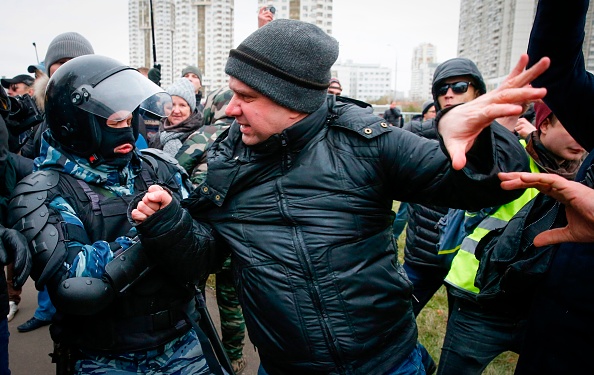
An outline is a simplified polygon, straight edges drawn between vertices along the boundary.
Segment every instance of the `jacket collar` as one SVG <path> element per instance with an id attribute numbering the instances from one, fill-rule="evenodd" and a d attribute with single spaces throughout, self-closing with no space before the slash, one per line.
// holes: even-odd
<path id="1" fill-rule="evenodd" d="M 219 137 L 208 151 L 209 166 L 206 180 L 197 190 L 200 195 L 210 200 L 218 206 L 222 205 L 233 183 L 235 188 L 253 178 L 257 178 L 258 172 L 250 168 L 250 176 L 246 177 L 240 170 L 247 171 L 246 166 L 257 164 L 258 160 L 276 158 L 282 163 L 282 153 L 298 153 L 318 134 L 324 129 L 329 110 L 326 102 L 320 108 L 297 123 L 286 129 L 282 133 L 274 135 L 267 140 L 257 145 L 249 147 L 242 142 L 238 124 L 234 122 L 228 130 Z M 191 202 L 188 202 L 190 209 L 194 206 Z"/>

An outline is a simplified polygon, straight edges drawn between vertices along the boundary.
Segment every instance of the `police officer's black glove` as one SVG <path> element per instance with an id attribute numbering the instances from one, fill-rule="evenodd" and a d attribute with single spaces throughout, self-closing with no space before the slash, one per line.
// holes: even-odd
<path id="1" fill-rule="evenodd" d="M 155 64 L 153 68 L 151 68 L 148 72 L 148 78 L 154 83 L 159 86 L 160 86 L 161 72 L 161 65 L 159 64 Z"/>
<path id="2" fill-rule="evenodd" d="M 6 228 L 0 225 L 0 264 L 5 265 L 14 262 L 14 274 L 13 281 L 15 288 L 17 288 L 23 285 L 28 277 L 32 266 L 32 258 L 28 246 L 26 238 L 17 230 Z"/>

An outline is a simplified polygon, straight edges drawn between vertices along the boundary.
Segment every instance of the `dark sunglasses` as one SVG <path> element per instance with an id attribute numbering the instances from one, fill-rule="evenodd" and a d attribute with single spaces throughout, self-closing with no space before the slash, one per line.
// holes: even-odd
<path id="1" fill-rule="evenodd" d="M 449 88 L 451 88 L 454 94 L 462 94 L 467 92 L 469 86 L 474 84 L 471 82 L 459 81 L 461 82 L 448 83 L 444 84 L 438 88 L 437 93 L 438 96 L 442 96 L 446 94 Z"/>

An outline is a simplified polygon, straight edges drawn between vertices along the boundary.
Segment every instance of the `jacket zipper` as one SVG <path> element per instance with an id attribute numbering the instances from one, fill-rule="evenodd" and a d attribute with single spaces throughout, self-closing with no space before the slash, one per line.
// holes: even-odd
<path id="1" fill-rule="evenodd" d="M 302 237 L 298 228 L 288 212 L 286 204 L 286 197 L 284 193 L 279 179 L 277 179 L 275 185 L 279 198 L 279 209 L 282 217 L 293 225 L 293 236 L 299 241 L 295 241 L 295 248 L 299 259 L 300 259 L 304 269 L 307 272 L 306 277 L 309 293 L 314 303 L 315 309 L 319 314 L 318 318 L 321 322 L 324 336 L 331 355 L 337 365 L 337 369 L 340 374 L 348 374 L 339 350 L 334 343 L 336 339 L 332 333 L 329 322 L 329 318 L 321 301 L 319 287 L 314 281 L 315 277 L 315 273 L 313 269 L 311 260 L 306 250 L 302 245 Z M 281 135 L 281 142 L 283 146 L 283 165 L 285 164 L 286 148 L 286 139 Z M 287 171 L 283 167 L 283 174 Z"/>

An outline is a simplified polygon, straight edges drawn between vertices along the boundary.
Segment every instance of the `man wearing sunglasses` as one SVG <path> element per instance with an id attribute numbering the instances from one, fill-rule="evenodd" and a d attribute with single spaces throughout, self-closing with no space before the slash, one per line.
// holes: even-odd
<path id="1" fill-rule="evenodd" d="M 449 311 L 449 318 L 439 363 L 438 375 L 461 374 L 479 374 L 499 354 L 507 350 L 518 352 L 520 342 L 525 321 L 515 315 L 504 315 L 501 311 L 479 305 L 476 298 L 479 290 L 473 285 L 478 266 L 474 251 L 479 238 L 495 228 L 491 225 L 503 225 L 534 195 L 532 191 L 527 191 L 524 195 L 505 205 L 488 208 L 474 212 L 459 210 L 453 211 L 447 216 L 449 220 L 441 221 L 439 255 L 434 258 L 443 281 L 447 287 Z M 465 58 L 454 58 L 439 65 L 435 71 L 432 91 L 437 109 L 441 110 L 463 103 L 472 101 L 486 93 L 486 87 L 481 74 L 474 62 Z M 445 240 L 450 237 L 451 233 L 458 233 L 456 240 L 451 243 Z M 452 220 L 455 214 L 463 215 L 462 222 Z M 407 272 L 413 267 L 406 267 Z"/>
<path id="2" fill-rule="evenodd" d="M 481 74 L 474 62 L 466 58 L 459 57 L 448 60 L 437 67 L 434 76 L 432 91 L 438 110 L 459 104 L 471 101 L 486 92 L 486 87 Z"/>
<path id="3" fill-rule="evenodd" d="M 449 264 L 443 264 L 442 257 L 437 254 L 437 246 L 440 234 L 437 225 L 441 217 L 448 213 L 448 208 L 409 202 L 408 212 L 409 222 L 406 232 L 405 258 L 404 267 L 410 280 L 414 287 L 413 310 L 416 316 L 441 286 L 449 270 Z M 435 70 L 432 90 L 433 94 L 433 100 L 423 106 L 425 112 L 429 109 L 440 109 L 471 101 L 486 91 L 482 76 L 476 65 L 471 60 L 464 58 L 453 58 L 439 65 Z M 438 139 L 434 120 L 415 121 L 404 126 L 405 129 L 429 139 Z"/>

